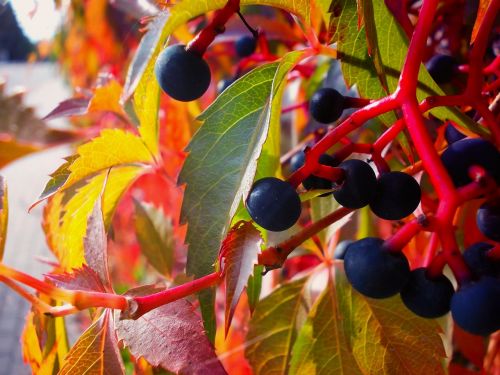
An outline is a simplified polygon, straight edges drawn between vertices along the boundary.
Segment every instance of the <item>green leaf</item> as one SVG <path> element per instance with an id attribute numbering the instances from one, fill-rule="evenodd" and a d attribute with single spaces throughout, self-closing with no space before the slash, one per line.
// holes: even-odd
<path id="1" fill-rule="evenodd" d="M 231 228 L 221 247 L 221 253 L 224 260 L 225 284 L 226 288 L 225 309 L 225 333 L 227 335 L 236 306 L 246 286 L 251 275 L 263 242 L 259 231 L 253 226 L 251 222 L 240 222 Z"/>
<path id="2" fill-rule="evenodd" d="M 334 30 L 332 41 L 337 42 L 344 76 L 348 85 L 356 84 L 359 92 L 362 97 L 377 99 L 386 95 L 382 82 L 386 81 L 390 92 L 394 92 L 397 86 L 401 69 L 407 54 L 408 40 L 395 19 L 385 5 L 383 0 L 372 0 L 370 5 L 368 0 L 364 0 L 364 10 L 373 7 L 373 20 L 371 16 L 365 19 L 365 25 L 368 21 L 368 36 L 364 26 L 358 29 L 358 16 L 356 2 L 349 0 L 318 0 L 324 17 L 329 23 L 329 29 Z M 450 119 L 479 134 L 483 134 L 486 132 L 470 119 L 455 108 L 441 107 L 429 111 L 440 120 Z M 419 101 L 430 95 L 443 95 L 444 93 L 432 79 L 427 71 L 422 65 L 420 70 L 417 97 Z M 381 65 L 369 55 L 367 40 L 369 41 L 371 50 L 379 51 L 381 59 Z M 387 125 L 393 124 L 395 118 L 392 113 L 381 116 L 382 121 Z"/>
<path id="3" fill-rule="evenodd" d="M 7 232 L 8 218 L 8 200 L 7 185 L 4 177 L 0 175 L 0 262 L 3 260 L 4 250 Z"/>
<path id="4" fill-rule="evenodd" d="M 66 162 L 62 164 L 59 168 L 50 175 L 51 179 L 49 181 L 46 185 L 43 191 L 37 201 L 34 205 L 55 193 L 59 188 L 63 186 L 66 181 L 71 173 L 70 167 L 73 163 L 79 156 L 77 155 L 72 155 L 64 159 Z"/>
<path id="5" fill-rule="evenodd" d="M 237 81 L 221 94 L 208 109 L 199 116 L 204 123 L 192 139 L 187 149 L 189 153 L 179 177 L 179 184 L 186 183 L 186 187 L 180 220 L 188 225 L 186 240 L 189 245 L 187 270 L 198 277 L 211 272 L 222 241 L 241 200 L 249 190 L 257 168 L 257 161 L 271 124 L 278 126 L 279 122 L 273 119 L 280 113 L 272 110 L 281 99 L 279 95 L 286 74 L 302 55 L 302 52 L 294 52 L 287 55 L 278 63 L 267 64 L 252 71 Z"/>
<path id="6" fill-rule="evenodd" d="M 311 218 L 312 222 L 316 222 L 327 215 L 336 210 L 340 205 L 331 195 L 326 197 L 320 197 L 318 196 L 312 199 L 310 204 L 311 210 Z M 323 244 L 327 244 L 332 235 L 339 229 L 336 222 L 332 224 L 318 233 L 319 238 Z"/>
<path id="7" fill-rule="evenodd" d="M 436 320 L 420 318 L 408 310 L 402 302 L 399 296 L 392 297 L 387 299 L 373 299 L 367 298 L 353 290 L 345 276 L 342 267 L 335 267 L 335 283 L 338 302 L 338 310 L 342 317 L 343 327 L 349 338 L 350 346 L 359 366 L 367 372 L 385 374 L 389 373 L 400 374 L 444 374 L 442 363 L 445 353 L 440 333 L 441 330 Z"/>
<path id="8" fill-rule="evenodd" d="M 327 374 L 356 375 L 365 373 L 360 369 L 350 348 L 349 332 L 344 329 L 342 312 L 338 310 L 336 291 L 330 274 L 327 286 L 313 306 L 304 325 L 303 325 L 293 348 L 290 374 Z"/>
<path id="9" fill-rule="evenodd" d="M 136 235 L 142 251 L 149 262 L 158 272 L 167 277 L 171 276 L 172 269 L 174 261 L 174 254 L 173 231 L 171 220 L 164 215 L 163 211 L 150 204 L 134 200 L 135 206 L 135 227 Z"/>
<path id="10" fill-rule="evenodd" d="M 304 309 L 306 305 L 303 294 L 308 278 L 302 278 L 290 283 L 285 284 L 276 290 L 270 295 L 259 302 L 249 323 L 249 331 L 246 338 L 246 344 L 245 355 L 251 365 L 255 375 L 263 374 L 287 374 L 292 349 L 302 317 L 305 313 Z"/>
<path id="11" fill-rule="evenodd" d="M 255 265 L 254 267 L 253 274 L 249 278 L 247 288 L 248 303 L 252 315 L 257 305 L 258 301 L 259 303 L 262 286 L 262 280 L 263 276 L 264 266 L 260 265 Z"/>
<path id="12" fill-rule="evenodd" d="M 425 319 L 416 316 L 405 307 L 399 296 L 386 299 L 370 299 L 354 291 L 345 276 L 341 262 L 337 262 L 331 270 L 335 275 L 330 275 L 326 289 L 313 306 L 307 320 L 301 330 L 294 346 L 290 372 L 292 374 L 378 374 L 444 374 L 442 360 L 445 356 L 439 325 L 435 320 Z"/>

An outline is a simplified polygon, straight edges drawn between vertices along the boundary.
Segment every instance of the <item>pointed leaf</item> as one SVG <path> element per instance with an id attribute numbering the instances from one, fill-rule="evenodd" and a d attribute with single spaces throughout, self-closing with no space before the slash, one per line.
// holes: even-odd
<path id="1" fill-rule="evenodd" d="M 73 155 L 65 158 L 66 162 L 62 164 L 59 168 L 50 175 L 51 179 L 49 181 L 46 185 L 38 200 L 30 207 L 33 207 L 40 202 L 56 192 L 60 187 L 64 185 L 70 174 L 69 168 L 74 161 L 78 158 L 78 155 Z"/>
<path id="2" fill-rule="evenodd" d="M 245 355 L 252 367 L 255 374 L 283 374 L 287 373 L 293 345 L 295 341 L 299 324 L 305 305 L 303 293 L 308 278 L 303 278 L 284 285 L 277 289 L 270 295 L 259 302 L 250 321 L 246 342 Z"/>
<path id="3" fill-rule="evenodd" d="M 160 366 L 172 372 L 183 374 L 222 374 L 226 373 L 216 355 L 213 347 L 205 335 L 201 319 L 196 313 L 193 306 L 186 300 L 181 299 L 162 306 L 147 313 L 136 320 L 116 320 L 116 331 L 119 338 L 136 358 L 143 357 L 153 366 Z M 161 289 L 149 286 L 132 289 L 125 294 L 129 296 L 140 296 L 157 292 Z"/>
<path id="4" fill-rule="evenodd" d="M 344 331 L 350 343 L 350 347 L 358 365 L 365 372 L 379 373 L 430 374 L 444 374 L 442 362 L 445 354 L 438 323 L 434 320 L 417 317 L 405 307 L 398 295 L 387 299 L 373 299 L 367 298 L 353 290 L 346 278 L 341 266 L 336 266 L 335 271 L 335 282 L 338 310 L 341 317 Z"/>
<path id="5" fill-rule="evenodd" d="M 330 277 L 327 286 L 321 295 L 315 302 L 304 325 L 301 329 L 293 348 L 290 374 L 318 374 L 361 375 L 365 373 L 358 365 L 350 349 L 349 332 L 345 332 L 342 322 L 342 314 L 338 310 L 335 288 Z"/>
<path id="6" fill-rule="evenodd" d="M 255 265 L 263 241 L 259 231 L 249 222 L 243 221 L 232 227 L 225 239 L 221 248 L 221 253 L 224 260 L 224 267 L 226 288 L 225 327 L 225 333 L 227 334 L 237 304 L 243 291 L 246 287 Z"/>
<path id="7" fill-rule="evenodd" d="M 254 177 L 258 158 L 267 135 L 271 114 L 271 105 L 274 100 L 279 100 L 273 94 L 281 85 L 286 74 L 303 54 L 299 52 L 289 54 L 279 63 L 267 64 L 252 71 L 237 81 L 220 95 L 216 100 L 200 117 L 204 123 L 195 135 L 187 149 L 189 153 L 179 177 L 179 183 L 186 183 L 186 187 L 180 220 L 188 223 L 186 241 L 189 245 L 187 272 L 200 276 L 210 272 L 222 240 L 227 232 L 231 220 L 243 196 L 247 194 Z"/>
<path id="8" fill-rule="evenodd" d="M 153 156 L 146 147 L 141 139 L 133 134 L 119 129 L 106 129 L 101 132 L 100 136 L 78 147 L 77 152 L 78 158 L 69 160 L 54 173 L 62 178 L 65 173 L 69 170 L 69 175 L 59 190 L 67 189 L 82 180 L 115 166 L 135 164 L 150 164 L 154 162 Z M 51 179 L 43 192 L 53 191 L 57 185 Z M 47 193 L 42 196 L 45 198 L 49 195 Z"/>
<path id="9" fill-rule="evenodd" d="M 108 267 L 107 244 L 107 239 L 101 205 L 102 195 L 100 195 L 96 200 L 94 207 L 87 221 L 86 235 L 83 240 L 84 244 L 84 256 L 86 263 L 97 275 L 107 291 L 111 291 L 112 290 Z"/>
<path id="10" fill-rule="evenodd" d="M 476 18 L 472 33 L 471 38 L 470 44 L 472 45 L 474 42 L 477 36 L 478 31 L 483 19 L 487 9 L 492 4 L 492 0 L 479 0 L 479 4 Z"/>
<path id="11" fill-rule="evenodd" d="M 8 198 L 7 185 L 4 177 L 0 175 L 0 262 L 2 261 L 4 253 L 4 249 L 6 240 L 8 220 Z"/>
<path id="12" fill-rule="evenodd" d="M 164 215 L 163 211 L 150 204 L 134 200 L 135 206 L 135 229 L 137 238 L 141 248 L 142 252 L 146 257 L 151 265 L 159 272 L 167 277 L 171 276 L 174 259 L 174 250 L 173 229 L 171 220 Z"/>
<path id="13" fill-rule="evenodd" d="M 81 375 L 86 374 L 105 375 L 117 375 L 124 374 L 124 368 L 118 347 L 118 343 L 116 337 L 113 327 L 113 315 L 110 310 L 106 310 L 97 321 L 94 322 L 82 335 L 71 349 L 67 356 L 61 369 L 59 375 Z"/>
<path id="14" fill-rule="evenodd" d="M 105 84 L 100 86 L 95 89 L 94 94 L 90 101 L 89 105 L 88 112 L 112 112 L 117 114 L 126 118 L 127 116 L 123 108 L 120 103 L 120 95 L 122 91 L 122 86 L 114 79 L 109 79 Z"/>
<path id="15" fill-rule="evenodd" d="M 45 277 L 58 287 L 70 290 L 81 290 L 101 292 L 105 292 L 107 291 L 97 273 L 91 268 L 86 265 L 82 265 L 82 267 L 74 270 L 70 273 L 62 273 L 58 274 L 54 273 L 45 275 Z"/>
<path id="16" fill-rule="evenodd" d="M 114 167 L 110 172 L 106 171 L 100 173 L 89 180 L 81 187 L 58 192 L 50 199 L 44 211 L 44 219 L 43 226 L 49 247 L 58 259 L 62 270 L 70 272 L 85 263 L 84 252 L 84 237 L 86 236 L 88 219 L 92 212 L 98 199 L 102 196 L 102 208 L 105 226 L 109 225 L 116 206 L 121 196 L 135 179 L 145 170 L 141 167 Z"/>
<path id="17" fill-rule="evenodd" d="M 49 120 L 64 117 L 74 116 L 78 116 L 86 114 L 88 110 L 91 99 L 89 98 L 71 98 L 61 102 L 49 113 L 42 119 Z"/>

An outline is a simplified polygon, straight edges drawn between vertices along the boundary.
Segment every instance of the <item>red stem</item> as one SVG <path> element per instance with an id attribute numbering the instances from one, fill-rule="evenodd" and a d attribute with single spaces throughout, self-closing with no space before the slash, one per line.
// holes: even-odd
<path id="1" fill-rule="evenodd" d="M 179 299 L 187 297 L 202 290 L 215 285 L 222 281 L 223 275 L 217 272 L 215 272 L 210 274 L 173 288 L 168 289 L 151 295 L 140 297 L 134 297 L 129 299 L 129 309 L 123 312 L 122 318 L 136 319 L 150 311 L 161 306 Z"/>
<path id="2" fill-rule="evenodd" d="M 387 251 L 396 253 L 402 251 L 403 248 L 409 243 L 412 238 L 420 232 L 425 224 L 425 218 L 416 218 L 406 223 L 403 227 L 402 227 L 391 237 L 384 242 L 383 246 Z"/>
<path id="3" fill-rule="evenodd" d="M 221 9 L 215 12 L 214 17 L 210 23 L 190 41 L 186 48 L 186 50 L 192 51 L 197 53 L 201 56 L 205 53 L 208 47 L 213 41 L 218 34 L 222 33 L 227 22 L 232 15 L 239 11 L 240 1 L 238 0 L 228 0 L 225 6 Z"/>

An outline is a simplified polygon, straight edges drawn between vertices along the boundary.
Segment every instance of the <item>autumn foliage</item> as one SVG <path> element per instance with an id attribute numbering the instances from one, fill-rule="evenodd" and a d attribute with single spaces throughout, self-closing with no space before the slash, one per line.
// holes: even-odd
<path id="1" fill-rule="evenodd" d="M 477 242 L 491 243 L 492 263 L 500 258 L 499 244 L 478 230 L 475 211 L 485 202 L 498 200 L 498 181 L 488 168 L 470 168 L 471 183 L 455 187 L 439 156 L 449 146 L 445 134 L 448 126 L 468 137 L 485 139 L 498 149 L 500 145 L 500 62 L 497 23 L 500 1 L 298 0 L 129 1 L 75 0 L 68 6 L 66 23 L 52 45 L 62 71 L 74 89 L 74 96 L 58 104 L 41 120 L 24 107 L 21 99 L 4 94 L 0 83 L 0 110 L 14 126 L 0 126 L 0 167 L 27 154 L 65 143 L 74 150 L 50 176 L 35 205 L 43 205 L 43 230 L 54 259 L 53 270 L 40 280 L 0 263 L 0 280 L 32 303 L 22 337 L 23 356 L 35 374 L 226 374 L 500 374 L 500 332 L 483 337 L 464 332 L 448 314 L 438 319 L 423 319 L 409 311 L 398 295 L 383 299 L 368 298 L 355 290 L 347 280 L 340 251 L 347 242 L 378 236 L 387 248 L 403 253 L 412 269 L 426 267 L 431 275 L 446 275 L 458 290 L 475 277 L 460 253 Z M 326 152 L 340 162 L 347 158 L 367 160 L 376 172 L 402 171 L 418 180 L 422 194 L 418 207 L 410 216 L 394 221 L 380 219 L 367 206 L 357 209 L 343 207 L 331 196 L 332 189 L 307 191 L 301 183 L 310 175 L 343 178 L 317 161 Z M 212 70 L 209 90 L 196 101 L 178 102 L 162 92 L 154 74 L 155 60 L 164 48 L 179 42 L 201 52 Z M 286 180 L 299 192 L 302 210 L 298 222 L 285 232 L 266 231 L 252 220 L 244 203 L 254 181 L 271 176 Z M 346 98 L 341 117 L 327 126 L 311 119 L 308 108 L 310 98 L 321 87 L 334 87 Z M 456 71 L 449 82 L 438 84 L 424 64 L 439 52 L 456 57 Z M 3 255 L 8 218 L 8 182 L 0 176 L 0 260 Z M 76 313 L 85 328 L 76 342 L 68 343 L 65 316 Z M 255 52 L 240 58 L 234 45 L 242 36 L 257 35 Z M 63 131 L 51 128 L 51 119 L 66 117 L 71 127 Z M 305 150 L 303 165 L 293 169 L 292 158 Z"/>

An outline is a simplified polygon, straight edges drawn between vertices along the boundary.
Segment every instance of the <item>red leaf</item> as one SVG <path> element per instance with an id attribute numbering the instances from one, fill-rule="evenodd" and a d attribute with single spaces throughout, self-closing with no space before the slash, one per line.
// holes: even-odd
<path id="1" fill-rule="evenodd" d="M 50 274 L 44 275 L 58 287 L 70 290 L 82 290 L 102 292 L 107 292 L 99 277 L 94 270 L 85 265 L 84 265 L 79 269 L 75 269 L 72 273 Z"/>
<path id="2" fill-rule="evenodd" d="M 205 334 L 201 318 L 195 313 L 194 308 L 187 300 L 179 300 L 157 308 L 136 320 L 117 320 L 115 326 L 118 337 L 136 358 L 143 357 L 153 366 L 160 366 L 170 371 L 182 374 L 207 374 L 214 375 L 226 373 L 215 353 L 214 349 Z M 131 289 L 126 295 L 138 296 L 157 292 L 161 289 L 150 286 Z"/>
<path id="3" fill-rule="evenodd" d="M 107 254 L 107 240 L 101 206 L 101 199 L 97 199 L 96 203 L 92 212 L 88 219 L 86 235 L 84 239 L 84 252 L 85 259 L 90 268 L 92 268 L 98 276 L 108 291 L 112 291 L 108 269 Z"/>
<path id="4" fill-rule="evenodd" d="M 456 346 L 458 351 L 468 360 L 480 369 L 483 365 L 483 359 L 486 353 L 486 348 L 485 343 L 483 337 L 471 334 L 464 331 L 459 327 L 455 323 L 453 333 L 453 340 Z"/>
<path id="5" fill-rule="evenodd" d="M 90 102 L 90 98 L 72 98 L 61 102 L 48 114 L 42 120 L 46 120 L 53 119 L 63 117 L 76 116 L 83 115 L 87 113 Z"/>
<path id="6" fill-rule="evenodd" d="M 482 23 L 485 14 L 488 7 L 492 4 L 492 0 L 480 0 L 476 19 L 473 29 L 470 44 L 472 45 L 476 39 L 479 28 Z"/>
<path id="7" fill-rule="evenodd" d="M 226 288 L 225 328 L 226 336 L 230 325 L 234 311 L 243 291 L 247 286 L 249 278 L 253 274 L 254 265 L 256 264 L 262 241 L 260 233 L 250 222 L 240 221 L 231 228 L 223 242 L 220 253 L 224 260 L 224 264 Z"/>
<path id="8" fill-rule="evenodd" d="M 124 369 L 120 353 L 118 349 L 118 342 L 113 327 L 113 318 L 111 310 L 106 310 L 97 321 L 94 322 L 82 335 L 71 349 L 64 361 L 63 366 L 58 375 L 101 374 L 117 375 L 124 374 Z"/>

